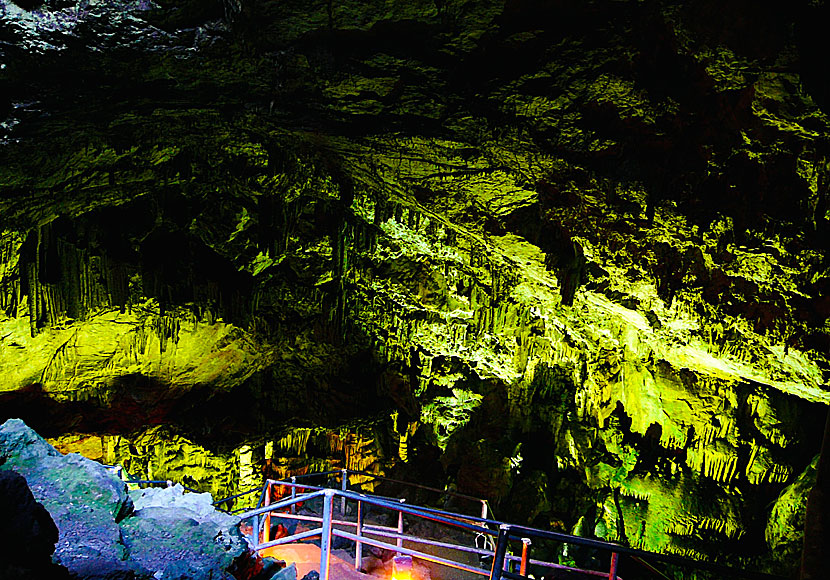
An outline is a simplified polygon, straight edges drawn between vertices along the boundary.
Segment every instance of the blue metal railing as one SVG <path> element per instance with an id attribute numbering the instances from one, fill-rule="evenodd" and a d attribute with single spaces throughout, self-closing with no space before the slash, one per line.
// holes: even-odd
<path id="1" fill-rule="evenodd" d="M 487 518 L 489 506 L 485 500 L 450 491 L 392 479 L 376 474 L 354 470 L 341 469 L 292 476 L 289 480 L 267 480 L 264 485 L 215 501 L 214 506 L 227 513 L 240 515 L 240 520 L 253 519 L 252 541 L 257 550 L 319 536 L 325 548 L 321 548 L 321 580 L 327 580 L 331 537 L 335 536 L 354 541 L 356 545 L 355 567 L 359 566 L 363 543 L 486 576 L 493 580 L 527 580 L 527 566 L 532 565 L 552 568 L 615 580 L 623 580 L 616 575 L 620 556 L 625 556 L 639 563 L 652 574 L 665 579 L 665 575 L 650 564 L 654 562 L 696 569 L 748 580 L 787 580 L 782 576 L 737 569 L 674 555 L 643 551 L 604 541 L 510 524 Z M 348 490 L 350 474 L 406 485 L 478 502 L 482 505 L 482 517 L 464 515 L 439 509 L 405 504 L 398 498 L 360 494 Z M 585 570 L 529 558 L 532 538 L 580 546 L 610 553 L 609 571 Z M 403 514 L 414 516 L 475 533 L 479 537 L 490 538 L 489 549 L 451 544 L 403 534 Z M 288 508 L 291 513 L 280 513 L 278 517 L 320 521 L 321 527 L 260 544 L 260 529 L 276 511 Z M 430 555 L 403 546 L 403 540 L 494 557 L 489 573 L 462 563 Z M 398 527 L 392 528 L 365 524 L 363 503 L 398 512 Z M 333 520 L 333 497 L 341 497 L 341 517 L 345 517 L 347 500 L 357 502 L 357 522 Z M 323 517 L 296 515 L 296 504 L 323 497 Z M 224 510 L 218 506 L 260 491 L 256 509 Z M 301 479 L 327 477 L 340 475 L 340 489 L 297 483 Z M 276 485 L 290 488 L 290 497 L 271 504 L 270 489 Z M 128 479 L 127 483 L 170 486 L 172 481 Z M 507 552 L 510 541 L 522 543 L 522 557 Z M 333 524 L 355 527 L 357 533 L 353 534 L 333 528 Z M 364 534 L 396 539 L 395 545 L 368 537 Z M 519 573 L 511 571 L 511 564 L 519 564 Z M 194 489 L 183 486 L 186 491 L 200 493 Z M 116 469 L 121 466 L 107 466 Z"/>
<path id="2" fill-rule="evenodd" d="M 332 489 L 296 483 L 297 476 L 291 482 L 268 480 L 263 487 L 259 508 L 241 515 L 242 520 L 267 514 L 266 519 L 255 519 L 252 533 L 255 549 L 262 549 L 311 537 L 322 537 L 320 579 L 327 580 L 331 537 L 335 536 L 354 541 L 356 545 L 355 562 L 356 569 L 360 564 L 363 543 L 451 567 L 486 576 L 493 580 L 527 580 L 528 564 L 614 580 L 623 580 L 616 574 L 621 556 L 635 560 L 654 576 L 666 579 L 665 575 L 649 563 L 656 562 L 713 572 L 721 577 L 732 577 L 753 580 L 786 580 L 780 576 L 732 568 L 712 563 L 693 560 L 674 555 L 647 552 L 604 541 L 509 524 L 491 519 L 463 515 L 438 509 L 404 504 L 399 499 L 356 493 L 345 489 L 347 480 L 341 481 L 341 489 Z M 556 563 L 530 559 L 531 542 L 533 538 L 580 546 L 611 554 L 607 571 L 588 570 L 566 566 Z M 403 533 L 403 513 L 490 537 L 498 537 L 491 550 L 487 550 L 415 537 Z M 322 518 L 281 513 L 277 517 L 311 520 L 321 522 L 319 528 L 259 544 L 260 525 L 266 523 L 265 530 L 270 530 L 270 516 L 277 511 L 317 497 L 324 497 Z M 437 557 L 401 545 L 405 541 L 451 548 L 464 552 L 494 557 L 489 572 L 452 560 Z M 398 512 L 398 528 L 365 525 L 363 504 L 368 504 Z M 333 520 L 331 508 L 334 497 L 341 497 L 341 516 L 345 518 L 345 500 L 357 501 L 357 522 Z M 292 496 L 271 505 L 262 505 L 269 500 L 271 485 L 280 485 L 292 488 Z M 522 541 L 521 557 L 507 553 L 510 541 Z M 356 527 L 355 534 L 332 528 L 335 525 Z M 396 539 L 396 544 L 386 543 L 366 535 Z M 519 564 L 518 574 L 510 568 L 512 564 Z M 310 492 L 303 494 L 296 494 L 297 487 Z M 347 478 L 347 470 L 341 470 L 342 475 Z M 497 532 L 487 526 L 497 526 Z"/>
<path id="3" fill-rule="evenodd" d="M 652 562 L 657 562 L 716 573 L 722 578 L 731 577 L 753 580 L 787 580 L 783 577 L 765 573 L 738 569 L 703 561 L 693 560 L 670 554 L 654 553 L 597 540 L 509 524 L 501 524 L 494 559 L 491 580 L 500 580 L 504 578 L 511 580 L 527 580 L 527 576 L 521 573 L 517 574 L 505 569 L 504 561 L 508 543 L 512 540 L 534 538 L 550 540 L 577 545 L 611 553 L 611 571 L 601 573 L 606 579 L 615 580 L 619 556 L 628 556 L 643 562 L 648 566 Z"/>

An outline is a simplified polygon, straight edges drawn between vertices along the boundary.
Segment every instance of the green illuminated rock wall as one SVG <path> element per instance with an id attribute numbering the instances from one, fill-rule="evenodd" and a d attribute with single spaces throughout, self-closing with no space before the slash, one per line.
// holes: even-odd
<path id="1" fill-rule="evenodd" d="M 797 565 L 799 531 L 829 394 L 828 125 L 809 41 L 797 35 L 807 17 L 785 4 L 748 8 L 742 2 L 500 2 L 492 1 L 299 3 L 250 0 L 232 4 L 165 2 L 149 10 L 134 8 L 131 33 L 115 31 L 117 50 L 102 40 L 109 21 L 105 8 L 79 42 L 35 24 L 14 28 L 0 79 L 10 90 L 0 163 L 0 411 L 23 419 L 60 446 L 127 467 L 136 476 L 182 481 L 221 497 L 272 478 L 340 466 L 398 475 L 488 498 L 497 516 L 627 543 L 631 546 L 787 573 Z M 3 22 L 30 22 L 8 11 Z"/>

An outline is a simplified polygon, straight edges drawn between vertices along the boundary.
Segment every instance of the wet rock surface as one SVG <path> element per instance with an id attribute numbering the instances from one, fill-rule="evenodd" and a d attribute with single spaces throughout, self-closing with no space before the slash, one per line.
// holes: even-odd
<path id="1" fill-rule="evenodd" d="M 796 537 L 798 520 L 766 508 L 806 470 L 819 450 L 829 376 L 827 92 L 814 22 L 824 3 L 652 2 L 573 1 L 319 2 L 249 0 L 202 3 L 168 2 L 3 3 L 3 147 L 0 153 L 0 410 L 24 417 L 47 436 L 133 470 L 228 495 L 262 478 L 343 466 L 387 472 L 431 464 L 439 479 L 538 523 L 658 550 L 787 573 L 796 567 L 796 548 L 784 563 L 768 546 L 765 530 Z"/>

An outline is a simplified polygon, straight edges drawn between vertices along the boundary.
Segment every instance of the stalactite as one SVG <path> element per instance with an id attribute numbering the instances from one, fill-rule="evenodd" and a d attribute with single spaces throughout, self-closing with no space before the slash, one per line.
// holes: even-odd
<path id="1" fill-rule="evenodd" d="M 27 288 L 28 296 L 28 304 L 30 324 L 30 329 L 31 337 L 35 337 L 38 333 L 39 309 L 39 302 L 36 263 L 28 263 L 26 266 Z"/>
<path id="2" fill-rule="evenodd" d="M 306 451 L 311 433 L 311 429 L 301 428 L 295 428 L 277 441 L 276 444 L 282 453 L 289 453 L 295 456 L 302 456 Z"/>

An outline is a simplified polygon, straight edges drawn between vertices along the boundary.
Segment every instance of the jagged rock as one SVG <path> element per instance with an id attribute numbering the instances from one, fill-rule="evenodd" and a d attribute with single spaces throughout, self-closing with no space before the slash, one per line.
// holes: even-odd
<path id="1" fill-rule="evenodd" d="M 160 488 L 149 488 L 130 491 L 130 496 L 133 502 L 135 511 L 140 514 L 144 509 L 159 508 L 168 510 L 172 513 L 180 513 L 193 518 L 199 523 L 209 523 L 219 527 L 232 528 L 237 521 L 233 516 L 217 511 L 213 503 L 213 497 L 208 493 L 186 493 L 181 484 L 176 484 L 170 487 Z"/>
<path id="2" fill-rule="evenodd" d="M 181 485 L 167 488 L 151 488 L 131 492 L 136 512 L 121 524 L 123 540 L 129 551 L 130 558 L 155 578 L 176 578 L 205 577 L 231 568 L 235 560 L 246 554 L 248 545 L 238 530 L 238 519 L 215 510 L 210 494 L 185 493 Z M 231 578 L 231 574 L 225 573 L 223 578 Z"/>
<path id="3" fill-rule="evenodd" d="M 247 544 L 239 533 L 212 523 L 188 518 L 188 511 L 175 508 L 147 507 L 126 520 L 120 526 L 124 544 L 129 551 L 129 558 L 141 575 L 163 579 L 178 579 L 210 576 L 229 580 L 234 577 L 226 571 L 233 565 L 235 559 L 246 555 Z"/>
<path id="4" fill-rule="evenodd" d="M 83 579 L 148 578 L 152 577 L 174 579 L 209 576 L 231 578 L 229 570 L 237 560 L 249 557 L 247 543 L 242 539 L 235 518 L 214 511 L 208 494 L 199 494 L 193 499 L 182 496 L 182 487 L 137 494 L 141 509 L 137 512 L 124 484 L 111 470 L 76 454 L 62 455 L 19 420 L 7 420 L 0 428 L 0 453 L 4 461 L 0 469 L 14 469 L 23 475 L 37 498 L 55 520 L 60 535 L 53 559 L 75 576 Z"/>
<path id="5" fill-rule="evenodd" d="M 126 561 L 128 553 L 122 541 L 121 529 L 117 523 L 132 512 L 132 504 L 124 484 L 110 471 L 98 464 L 76 454 L 63 456 L 20 420 L 7 420 L 0 428 L 0 452 L 5 460 L 0 468 L 15 470 L 25 477 L 36 498 L 50 513 L 61 534 L 55 550 L 54 561 L 66 567 L 73 574 L 86 578 L 129 578 L 135 569 Z"/>
<path id="6" fill-rule="evenodd" d="M 271 576 L 271 580 L 297 580 L 297 569 L 295 564 L 291 562 L 291 564 Z"/>
<path id="7" fill-rule="evenodd" d="M 816 481 L 816 467 L 819 459 L 818 455 L 792 484 L 788 485 L 781 493 L 773 506 L 766 524 L 765 537 L 776 561 L 785 566 L 792 561 L 797 561 L 801 556 L 804 539 L 805 517 L 808 496 Z"/>

